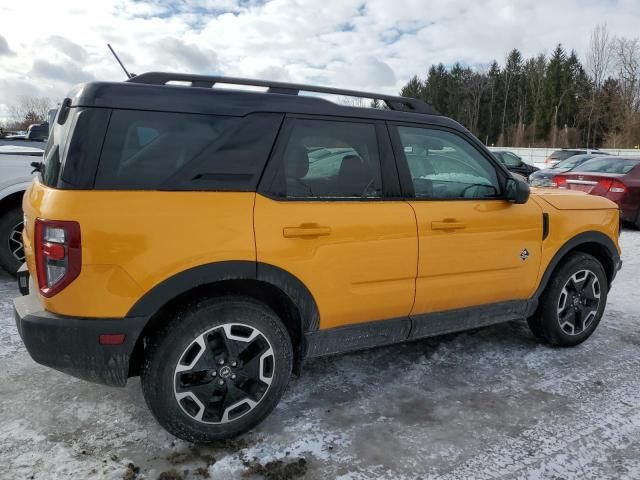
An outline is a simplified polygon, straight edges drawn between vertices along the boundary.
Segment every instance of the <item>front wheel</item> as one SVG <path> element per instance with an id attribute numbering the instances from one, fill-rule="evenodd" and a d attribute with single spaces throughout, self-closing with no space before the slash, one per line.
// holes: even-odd
<path id="1" fill-rule="evenodd" d="M 608 281 L 602 265 L 596 258 L 588 254 L 579 252 L 572 254 L 554 271 L 545 290 L 540 299 L 540 305 L 535 315 L 528 320 L 532 333 L 540 339 L 553 346 L 575 346 L 585 341 L 595 330 L 603 315 L 607 299 L 608 287 Z"/>
<path id="2" fill-rule="evenodd" d="M 158 422 L 173 435 L 190 442 L 205 443 L 232 437 L 247 431 L 264 419 L 275 407 L 286 389 L 292 367 L 292 346 L 287 330 L 274 312 L 266 306 L 251 299 L 236 297 L 223 297 L 202 300 L 174 317 L 166 326 L 152 338 L 144 361 L 141 375 L 143 392 L 147 403 Z"/>

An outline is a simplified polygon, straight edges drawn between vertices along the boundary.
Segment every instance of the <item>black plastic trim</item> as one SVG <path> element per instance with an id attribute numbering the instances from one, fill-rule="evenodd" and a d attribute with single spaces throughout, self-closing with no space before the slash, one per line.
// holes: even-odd
<path id="1" fill-rule="evenodd" d="M 256 263 L 252 261 L 225 261 L 201 265 L 181 272 L 159 283 L 141 297 L 128 312 L 126 316 L 150 316 L 154 314 L 164 305 L 172 299 L 194 288 L 219 281 L 242 279 L 256 279 Z"/>
<path id="2" fill-rule="evenodd" d="M 226 280 L 255 280 L 268 283 L 280 289 L 288 296 L 299 311 L 302 331 L 318 329 L 319 323 L 319 317 L 316 302 L 307 288 L 298 278 L 278 267 L 268 264 L 251 261 L 224 261 L 203 265 L 183 271 L 161 282 L 145 294 L 127 313 L 127 317 L 151 316 L 171 300 L 186 292 L 198 287 Z"/>
<path id="3" fill-rule="evenodd" d="M 364 323 L 304 333 L 307 346 L 306 357 L 309 358 L 335 354 L 398 343 L 403 341 L 447 334 L 514 320 L 523 319 L 528 304 L 527 300 L 518 300 L 471 307 L 446 311 Z"/>
<path id="4" fill-rule="evenodd" d="M 14 299 L 14 312 L 17 328 L 29 353 L 36 362 L 79 378 L 93 382 L 114 386 L 125 386 L 127 382 L 130 358 L 137 339 L 148 317 L 140 317 L 112 319 L 71 317 L 51 313 L 43 310 L 38 298 L 35 294 L 24 296 Z M 99 345 L 99 337 L 103 334 L 125 334 L 124 344 L 119 345 Z"/>
<path id="5" fill-rule="evenodd" d="M 410 338 L 420 338 L 456 332 L 524 318 L 527 302 L 526 300 L 515 300 L 446 311 L 412 316 L 412 326 Z"/>
<path id="6" fill-rule="evenodd" d="M 191 74 L 167 72 L 147 72 L 127 79 L 127 82 L 136 83 L 143 83 L 157 85 L 165 85 L 171 81 L 192 82 L 191 87 L 202 87 L 211 89 L 217 83 L 252 86 L 268 87 L 268 93 L 292 95 L 299 95 L 300 91 L 313 92 L 344 96 L 383 100 L 389 110 L 412 111 L 434 115 L 438 113 L 431 105 L 421 100 L 410 97 L 394 96 L 385 94 L 302 84 L 289 83 L 273 81 L 231 77 L 197 75 Z"/>
<path id="7" fill-rule="evenodd" d="M 610 265 L 603 266 L 611 272 L 611 278 L 609 278 L 609 289 L 621 265 L 619 253 L 613 241 L 606 235 L 600 232 L 592 231 L 588 231 L 577 235 L 569 240 L 558 250 L 549 263 L 544 273 L 536 291 L 531 298 L 527 309 L 526 316 L 532 315 L 535 311 L 539 302 L 539 298 L 544 291 L 554 270 L 567 254 L 581 245 L 591 243 L 595 243 L 605 248 L 609 254 L 611 261 Z"/>
<path id="8" fill-rule="evenodd" d="M 310 358 L 335 354 L 398 343 L 408 339 L 411 328 L 411 321 L 409 317 L 384 320 L 310 332 L 305 332 L 306 349 L 306 358 Z"/>
<path id="9" fill-rule="evenodd" d="M 313 331 L 319 329 L 319 313 L 317 305 L 312 295 L 302 281 L 290 273 L 276 266 L 260 262 L 257 262 L 257 280 L 273 285 L 283 291 L 291 300 L 296 307 L 299 313 L 301 322 L 301 332 Z"/>
<path id="10" fill-rule="evenodd" d="M 542 229 L 543 233 L 542 236 L 542 240 L 544 240 L 548 237 L 549 233 L 549 215 L 547 212 L 543 212 L 545 213 L 542 213 L 542 224 L 543 228 Z"/>

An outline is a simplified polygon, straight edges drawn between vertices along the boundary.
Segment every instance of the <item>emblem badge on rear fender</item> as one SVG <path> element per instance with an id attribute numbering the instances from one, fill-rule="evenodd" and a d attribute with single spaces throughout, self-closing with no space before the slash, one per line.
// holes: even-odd
<path id="1" fill-rule="evenodd" d="M 530 255 L 527 249 L 526 248 L 520 253 L 520 257 L 522 261 L 525 261 L 529 256 Z"/>

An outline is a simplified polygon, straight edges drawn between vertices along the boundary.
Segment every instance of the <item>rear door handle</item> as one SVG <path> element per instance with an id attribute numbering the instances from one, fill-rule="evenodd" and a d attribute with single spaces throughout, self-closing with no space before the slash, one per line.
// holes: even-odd
<path id="1" fill-rule="evenodd" d="M 457 221 L 453 219 L 446 219 L 442 221 L 435 221 L 431 223 L 431 230 L 454 230 L 463 229 L 466 227 L 465 223 Z"/>
<path id="2" fill-rule="evenodd" d="M 286 238 L 307 237 L 311 237 L 324 236 L 329 235 L 331 231 L 330 227 L 322 226 L 317 226 L 283 227 L 283 236 Z"/>

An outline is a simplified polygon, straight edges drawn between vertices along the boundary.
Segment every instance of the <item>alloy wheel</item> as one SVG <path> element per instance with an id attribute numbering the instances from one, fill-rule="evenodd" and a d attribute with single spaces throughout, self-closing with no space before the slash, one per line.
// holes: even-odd
<path id="1" fill-rule="evenodd" d="M 236 420 L 253 410 L 265 396 L 272 382 L 275 369 L 275 355 L 270 343 L 264 334 L 254 327 L 238 323 L 229 323 L 218 326 L 206 331 L 192 341 L 183 352 L 175 369 L 174 378 L 174 392 L 176 400 L 184 412 L 198 422 L 210 424 L 222 424 Z"/>
<path id="2" fill-rule="evenodd" d="M 557 314 L 561 329 L 568 335 L 578 335 L 585 331 L 596 318 L 600 302 L 600 284 L 596 275 L 591 270 L 580 270 L 571 276 L 564 285 L 559 298 L 557 308 Z"/>
<path id="3" fill-rule="evenodd" d="M 7 239 L 8 243 L 8 248 L 12 255 L 16 260 L 20 262 L 24 262 L 25 257 L 24 252 L 24 247 L 22 237 L 23 226 L 23 222 L 21 220 L 12 228 Z"/>

